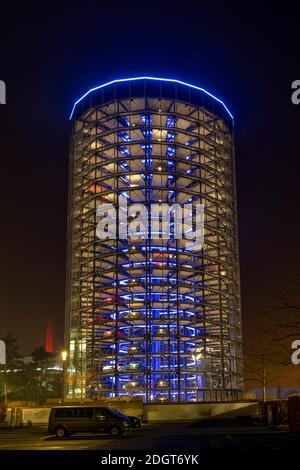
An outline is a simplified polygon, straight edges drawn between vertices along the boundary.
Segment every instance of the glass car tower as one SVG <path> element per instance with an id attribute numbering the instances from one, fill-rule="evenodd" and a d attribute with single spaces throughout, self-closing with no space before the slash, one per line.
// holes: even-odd
<path id="1" fill-rule="evenodd" d="M 69 177 L 68 243 L 66 311 L 66 340 L 69 350 L 68 396 L 101 398 L 139 396 L 146 402 L 189 402 L 238 400 L 242 397 L 242 371 L 238 244 L 237 235 L 233 127 L 233 118 L 222 101 L 200 88 L 174 80 L 141 77 L 127 80 L 117 80 L 92 89 L 75 103 L 71 117 L 72 126 Z M 100 204 L 111 203 L 118 209 L 120 195 L 126 199 L 127 206 L 138 202 L 148 208 L 153 204 L 204 204 L 204 243 L 201 249 L 192 252 L 184 239 L 145 237 L 98 239 L 97 228 Z M 134 221 L 135 214 L 131 214 L 127 223 Z"/>

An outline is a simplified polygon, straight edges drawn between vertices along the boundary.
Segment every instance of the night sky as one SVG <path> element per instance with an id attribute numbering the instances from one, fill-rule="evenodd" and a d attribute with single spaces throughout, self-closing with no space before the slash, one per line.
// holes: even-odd
<path id="1" fill-rule="evenodd" d="M 299 234 L 300 105 L 296 106 L 291 103 L 291 83 L 300 78 L 299 13 L 291 3 L 284 8 L 255 6 L 253 2 L 246 8 L 201 1 L 193 3 L 183 2 L 178 9 L 172 10 L 173 2 L 122 3 L 100 2 L 63 3 L 15 5 L 5 11 L 1 5 L 0 79 L 7 83 L 7 104 L 0 106 L 1 201 L 0 336 L 10 332 L 19 337 L 22 353 L 28 353 L 45 342 L 46 323 L 53 319 L 55 347 L 61 347 L 63 343 L 68 161 L 69 115 L 74 101 L 91 87 L 113 79 L 144 75 L 176 78 L 205 88 L 223 100 L 235 116 L 235 130 L 241 273 L 244 337 L 255 334 L 259 306 L 264 302 L 266 293 L 284 287 L 289 275 L 298 270 L 300 253 Z"/>

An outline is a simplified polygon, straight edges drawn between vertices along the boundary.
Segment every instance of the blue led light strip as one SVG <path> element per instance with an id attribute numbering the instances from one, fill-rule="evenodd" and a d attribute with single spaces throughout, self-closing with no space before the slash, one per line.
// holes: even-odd
<path id="1" fill-rule="evenodd" d="M 234 119 L 228 108 L 226 106 L 223 101 L 222 101 L 212 94 L 204 89 L 196 86 L 176 79 L 172 79 L 153 77 L 141 76 L 143 77 L 138 77 L 114 80 L 98 86 L 93 88 L 88 91 L 80 98 L 74 103 L 70 116 L 71 120 L 76 107 L 78 103 L 91 93 L 104 87 L 118 83 L 131 81 L 142 80 L 146 79 L 149 80 L 162 81 L 166 82 L 175 83 L 195 89 L 203 92 L 212 98 L 220 103 L 224 108 L 232 119 Z"/>

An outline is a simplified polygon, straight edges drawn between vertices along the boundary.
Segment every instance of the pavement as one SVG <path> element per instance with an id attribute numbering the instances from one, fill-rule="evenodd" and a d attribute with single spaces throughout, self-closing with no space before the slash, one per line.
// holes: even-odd
<path id="1" fill-rule="evenodd" d="M 221 423 L 186 422 L 175 423 L 143 424 L 141 429 L 133 430 L 118 438 L 113 438 L 107 435 L 94 435 L 82 434 L 74 435 L 68 438 L 60 439 L 46 434 L 46 427 L 38 426 L 0 429 L 0 451 L 23 450 L 81 450 L 118 451 L 123 450 L 130 451 L 168 451 L 172 450 L 177 452 L 182 451 L 199 452 L 217 450 L 276 450 L 280 451 L 293 450 L 298 450 L 300 446 L 300 436 L 289 433 L 287 428 L 272 430 L 265 426 L 243 425 L 225 425 Z"/>

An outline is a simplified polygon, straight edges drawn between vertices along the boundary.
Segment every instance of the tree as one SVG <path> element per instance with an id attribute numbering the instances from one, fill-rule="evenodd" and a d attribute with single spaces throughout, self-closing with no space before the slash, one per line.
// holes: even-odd
<path id="1" fill-rule="evenodd" d="M 10 333 L 0 338 L 0 339 L 4 341 L 6 345 L 6 368 L 8 369 L 15 368 L 19 366 L 21 361 L 20 360 L 21 356 L 18 351 L 19 350 L 18 339 L 19 338 L 15 337 Z"/>
<path id="2" fill-rule="evenodd" d="M 20 359 L 21 357 L 19 353 L 18 338 L 15 337 L 10 333 L 0 338 L 5 342 L 6 348 L 6 365 L 1 367 L 0 390 L 0 398 L 6 402 L 8 398 L 9 393 L 15 389 L 16 385 L 16 372 L 13 371 L 19 370 L 23 364 Z"/>
<path id="3" fill-rule="evenodd" d="M 265 297 L 264 305 L 261 306 L 256 313 L 259 315 L 259 324 L 263 326 L 256 333 L 256 337 L 251 340 L 246 341 L 245 350 L 245 371 L 247 380 L 256 380 L 264 390 L 267 386 L 283 378 L 296 378 L 300 371 L 291 361 L 291 356 L 293 351 L 291 347 L 293 340 L 300 340 L 300 294 L 299 285 L 300 277 L 299 272 L 285 272 L 281 269 L 280 276 L 282 286 L 275 291 L 271 290 Z"/>
<path id="4" fill-rule="evenodd" d="M 7 347 L 7 363 L 6 368 L 3 367 L 0 376 L 0 400 L 5 401 L 34 401 L 39 405 L 43 403 L 47 398 L 58 398 L 61 394 L 61 371 L 55 369 L 55 356 L 51 353 L 47 353 L 43 347 L 36 348 L 32 353 L 32 361 L 25 364 L 18 351 L 18 339 L 9 334 L 3 337 Z"/>
<path id="5" fill-rule="evenodd" d="M 282 346 L 275 338 L 275 332 L 273 329 L 266 327 L 262 327 L 256 331 L 256 337 L 246 343 L 244 355 L 244 363 L 245 381 L 252 381 L 258 383 L 261 388 L 263 402 L 266 402 L 266 393 L 267 387 L 271 385 L 276 380 L 284 378 L 281 374 L 281 371 L 278 366 L 287 365 L 287 358 L 286 351 Z"/>
<path id="6" fill-rule="evenodd" d="M 45 398 L 45 396 L 51 387 L 51 382 L 49 374 L 49 368 L 54 365 L 54 357 L 53 353 L 46 352 L 44 347 L 39 347 L 32 352 L 32 370 L 33 370 L 36 382 L 36 401 L 39 406 Z"/>
<path id="7" fill-rule="evenodd" d="M 300 302 L 299 287 L 292 284 L 289 289 L 281 293 L 277 292 L 269 296 L 269 302 L 265 309 L 268 314 L 273 317 L 273 322 L 277 329 L 277 340 L 282 341 L 296 339 L 300 339 Z"/>

